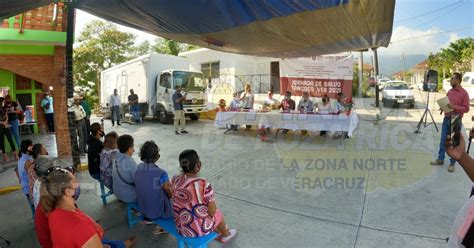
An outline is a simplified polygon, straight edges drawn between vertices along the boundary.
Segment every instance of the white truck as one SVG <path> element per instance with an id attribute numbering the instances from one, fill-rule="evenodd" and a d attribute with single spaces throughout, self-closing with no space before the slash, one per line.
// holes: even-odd
<path id="1" fill-rule="evenodd" d="M 189 61 L 185 58 L 176 56 L 152 53 L 115 66 L 101 72 L 101 83 L 100 102 L 103 110 L 109 111 L 109 100 L 115 88 L 117 89 L 121 99 L 122 106 L 121 113 L 129 113 L 128 97 L 131 88 L 138 95 L 140 110 L 142 117 L 151 116 L 163 123 L 168 123 L 174 118 L 174 109 L 172 100 L 172 96 L 177 85 L 181 85 L 184 91 L 188 92 L 184 105 L 185 114 L 189 116 L 192 120 L 198 120 L 200 112 L 207 112 L 206 90 L 206 86 L 203 79 L 203 73 L 189 70 Z"/>

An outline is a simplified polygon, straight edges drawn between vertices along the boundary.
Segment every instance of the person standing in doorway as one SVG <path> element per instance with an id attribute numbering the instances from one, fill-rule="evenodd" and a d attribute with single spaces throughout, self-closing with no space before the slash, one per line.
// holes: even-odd
<path id="1" fill-rule="evenodd" d="M 180 85 L 177 85 L 174 93 L 172 97 L 173 102 L 174 106 L 174 123 L 175 133 L 176 135 L 180 134 L 180 132 L 185 134 L 188 133 L 185 129 L 185 119 L 184 108 L 183 103 L 186 98 L 187 93 L 185 91 L 184 96 L 181 92 L 182 88 Z"/>
<path id="2" fill-rule="evenodd" d="M 457 115 L 462 121 L 463 114 L 469 112 L 469 96 L 465 89 L 462 88 L 461 83 L 461 74 L 456 72 L 451 78 L 450 83 L 452 87 L 447 94 L 449 101 L 448 107 L 454 110 L 453 111 L 446 113 L 443 120 L 442 127 L 439 149 L 438 157 L 436 161 L 431 162 L 431 165 L 443 165 L 445 157 L 446 150 L 445 148 L 446 138 L 450 133 L 450 125 L 451 117 Z M 453 173 L 456 160 L 452 158 L 450 160 L 450 164 L 448 167 L 448 171 Z"/>
<path id="3" fill-rule="evenodd" d="M 114 91 L 113 95 L 110 96 L 110 101 L 109 101 L 111 109 L 111 118 L 112 126 L 114 126 L 116 119 L 118 127 L 119 126 L 121 126 L 120 121 L 120 110 L 121 102 L 120 97 L 118 94 L 118 93 L 117 89 L 114 89 Z"/>
<path id="4" fill-rule="evenodd" d="M 88 141 L 90 130 L 90 122 L 91 112 L 90 103 L 86 100 L 84 92 L 80 94 L 81 100 L 81 105 L 83 108 L 86 114 L 86 117 L 84 118 L 86 127 L 86 131 L 87 135 L 86 134 L 87 139 L 87 143 Z"/>
<path id="5" fill-rule="evenodd" d="M 81 100 L 80 96 L 75 96 L 74 99 L 74 103 L 73 107 L 75 118 L 75 120 L 77 131 L 79 138 L 79 151 L 81 156 L 85 156 L 86 152 L 86 143 L 87 138 L 86 135 L 87 135 L 86 126 L 84 118 L 86 117 L 86 114 L 84 110 L 80 104 Z"/>
<path id="6" fill-rule="evenodd" d="M 13 101 L 10 95 L 7 95 L 5 98 L 4 108 L 8 116 L 9 126 L 10 124 L 10 129 L 16 142 L 18 148 L 20 145 L 19 124 L 18 113 L 20 113 L 20 107 L 17 103 L 17 102 Z"/>
<path id="7" fill-rule="evenodd" d="M 44 97 L 42 101 L 41 102 L 41 107 L 42 107 L 45 114 L 45 117 L 47 122 L 48 130 L 50 134 L 54 134 L 55 132 L 54 116 L 53 101 L 53 97 L 52 97 L 50 92 L 48 91 L 47 90 L 44 94 Z"/>
<path id="8" fill-rule="evenodd" d="M 135 94 L 133 89 L 130 89 L 130 95 L 128 96 L 128 100 L 130 108 L 130 111 L 132 115 L 132 121 L 139 122 L 141 122 L 141 119 L 139 111 L 138 96 L 139 95 Z"/>

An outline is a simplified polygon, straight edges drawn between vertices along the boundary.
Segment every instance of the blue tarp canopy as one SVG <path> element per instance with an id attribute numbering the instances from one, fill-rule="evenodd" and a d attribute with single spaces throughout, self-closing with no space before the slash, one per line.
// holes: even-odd
<path id="1" fill-rule="evenodd" d="M 113 22 L 141 30 L 159 36 L 216 50 L 250 55 L 276 57 L 299 57 L 360 50 L 377 47 L 388 47 L 392 31 L 395 0 L 231 0 L 76 0 L 71 3 L 77 8 Z M 12 0 L 0 0 L 0 18 L 6 18 L 33 8 L 49 4 L 54 1 Z"/>

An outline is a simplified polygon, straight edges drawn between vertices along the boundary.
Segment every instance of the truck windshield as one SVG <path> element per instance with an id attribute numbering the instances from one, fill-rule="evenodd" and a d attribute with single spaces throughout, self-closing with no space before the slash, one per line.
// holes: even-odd
<path id="1" fill-rule="evenodd" d="M 187 91 L 205 91 L 205 87 L 203 79 L 201 73 L 190 72 L 180 71 L 174 71 L 173 74 L 174 85 L 181 85 L 182 88 Z"/>

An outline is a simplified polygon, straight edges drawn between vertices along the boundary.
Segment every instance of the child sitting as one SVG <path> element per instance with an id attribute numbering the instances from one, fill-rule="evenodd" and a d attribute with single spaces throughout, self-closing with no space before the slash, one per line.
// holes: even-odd
<path id="1" fill-rule="evenodd" d="M 217 207 L 213 190 L 209 182 L 204 179 L 197 177 L 202 165 L 197 153 L 195 150 L 185 150 L 179 156 L 179 162 L 182 170 L 182 174 L 173 177 L 171 182 L 173 195 L 173 210 L 177 229 L 180 234 L 186 237 L 198 237 L 207 235 L 214 231 L 219 233 L 218 241 L 225 243 L 229 241 L 235 237 L 238 232 L 234 229 L 229 229 L 226 225 L 221 211 Z"/>

